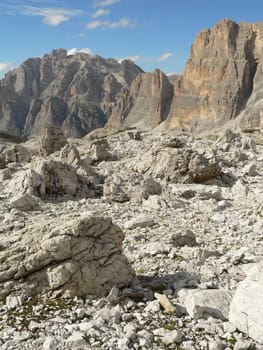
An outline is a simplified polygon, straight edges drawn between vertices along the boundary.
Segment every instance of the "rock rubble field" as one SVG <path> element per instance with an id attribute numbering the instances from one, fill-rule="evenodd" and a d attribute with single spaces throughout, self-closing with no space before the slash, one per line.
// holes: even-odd
<path id="1" fill-rule="evenodd" d="M 162 349 L 193 350 L 263 350 L 263 135 L 260 130 L 241 134 L 229 130 L 204 136 L 179 132 L 139 132 L 135 130 L 124 131 L 102 139 L 94 139 L 89 135 L 81 139 L 67 139 L 55 126 L 44 130 L 40 137 L 18 144 L 1 140 L 0 148 L 0 350 L 7 350 L 117 349 L 156 350 Z"/>

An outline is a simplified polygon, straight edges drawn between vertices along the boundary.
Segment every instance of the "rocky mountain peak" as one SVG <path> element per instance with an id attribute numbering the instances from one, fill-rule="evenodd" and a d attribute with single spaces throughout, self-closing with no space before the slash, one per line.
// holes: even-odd
<path id="1" fill-rule="evenodd" d="M 159 125 L 166 117 L 169 111 L 169 107 L 172 99 L 173 92 L 173 88 L 165 74 L 158 69 L 157 69 L 152 73 L 142 73 L 138 75 L 132 83 L 129 90 L 125 89 L 121 90 L 112 111 L 110 120 L 105 127 L 114 129 L 135 127 L 141 130 L 149 130 Z"/>
<path id="2" fill-rule="evenodd" d="M 153 128 L 162 123 L 160 128 L 173 129 L 180 129 L 192 131 L 202 131 L 219 127 L 225 124 L 247 129 L 263 126 L 262 115 L 263 102 L 261 98 L 263 90 L 262 82 L 263 23 L 254 24 L 245 22 L 238 24 L 230 19 L 223 19 L 211 29 L 204 29 L 197 36 L 191 48 L 190 55 L 184 73 L 172 82 L 174 86 L 173 93 L 167 77 L 158 70 L 152 73 L 147 73 L 138 76 L 131 86 L 128 92 L 121 92 L 114 107 L 108 124 L 121 124 L 121 128 L 133 126 L 145 130 Z M 162 107 L 158 110 L 157 105 Z"/>
<path id="3" fill-rule="evenodd" d="M 84 53 L 79 53 L 75 55 L 67 55 L 67 51 L 63 49 L 57 49 L 41 58 L 31 58 L 27 60 L 19 67 L 9 72 L 1 82 L 0 89 L 1 100 L 0 105 L 0 131 L 5 132 L 13 136 L 28 136 L 39 133 L 42 128 L 48 125 L 60 125 L 68 136 L 82 136 L 92 130 L 103 126 L 107 121 L 110 107 L 122 87 L 128 87 L 134 79 L 142 70 L 131 61 L 125 61 L 120 64 L 117 60 L 104 58 Z"/>
<path id="4" fill-rule="evenodd" d="M 175 86 L 174 93 L 175 97 L 173 103 L 167 123 L 168 128 L 178 127 L 199 130 L 221 126 L 230 120 L 237 117 L 240 112 L 244 109 L 253 89 L 255 75 L 257 70 L 259 51 L 262 51 L 262 41 L 259 37 L 257 26 L 247 23 L 243 23 L 237 24 L 231 20 L 227 19 L 221 21 L 210 30 L 205 30 L 199 33 L 191 49 L 191 53 L 184 73 Z"/>

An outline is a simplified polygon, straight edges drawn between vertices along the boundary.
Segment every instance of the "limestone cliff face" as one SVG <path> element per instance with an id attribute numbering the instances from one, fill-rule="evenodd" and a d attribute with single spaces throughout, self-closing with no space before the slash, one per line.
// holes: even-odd
<path id="1" fill-rule="evenodd" d="M 82 53 L 68 57 L 65 50 L 56 50 L 42 58 L 30 59 L 26 61 L 18 68 L 8 73 L 0 83 L 0 133 L 7 133 L 13 136 L 27 136 L 38 133 L 46 125 L 60 125 L 67 136 L 82 136 L 95 129 L 106 125 L 105 133 L 131 127 L 135 127 L 141 130 L 149 130 L 157 127 L 169 129 L 184 129 L 190 131 L 202 131 L 219 127 L 226 124 L 243 129 L 252 129 L 263 126 L 263 22 L 254 24 L 246 23 L 238 24 L 229 19 L 221 21 L 212 28 L 201 31 L 192 46 L 190 56 L 183 74 L 171 82 L 160 70 L 144 74 L 141 69 L 127 59 L 120 64 L 116 60 L 103 58 Z"/>
<path id="2" fill-rule="evenodd" d="M 159 125 L 168 115 L 173 96 L 173 87 L 164 73 L 157 69 L 152 73 L 146 73 L 138 75 L 131 85 L 130 89 L 122 89 L 117 98 L 112 111 L 111 117 L 106 127 L 114 129 L 133 127 L 142 130 L 149 130 Z"/>
<path id="3" fill-rule="evenodd" d="M 122 90 L 118 97 L 108 124 L 115 127 L 121 125 L 122 128 L 132 126 L 142 129 L 151 129 L 161 123 L 160 128 L 175 129 L 184 129 L 190 131 L 202 131 L 219 127 L 227 123 L 231 123 L 245 129 L 263 126 L 263 22 L 256 24 L 242 23 L 238 24 L 228 19 L 221 21 L 212 28 L 201 31 L 197 36 L 192 48 L 184 73 L 175 80 L 173 86 L 173 92 L 171 92 L 171 86 L 164 74 L 157 70 L 153 74 L 147 73 L 138 76 L 131 86 L 130 90 Z"/>
<path id="4" fill-rule="evenodd" d="M 64 49 L 55 50 L 50 54 L 45 55 L 42 59 L 38 58 L 28 59 L 18 68 L 8 73 L 0 83 L 0 131 L 15 136 L 27 136 L 38 133 L 44 127 L 48 125 L 61 125 L 67 136 L 82 136 L 91 130 L 102 126 L 106 123 L 111 105 L 122 87 L 128 87 L 134 79 L 142 70 L 132 62 L 128 60 L 119 63 L 113 59 L 104 59 L 98 56 L 94 56 L 81 53 L 69 56 Z"/>
<path id="5" fill-rule="evenodd" d="M 167 120 L 164 124 L 166 128 L 183 128 L 189 130 L 204 130 L 208 128 L 219 127 L 238 116 L 241 111 L 245 110 L 248 102 L 251 96 L 257 88 L 257 82 L 262 74 L 261 62 L 263 41 L 262 28 L 262 24 L 253 24 L 245 23 L 237 24 L 231 20 L 223 20 L 212 28 L 212 30 L 207 29 L 199 33 L 191 49 L 191 53 L 183 76 L 175 83 L 174 92 L 174 97 L 170 112 Z M 258 114 L 257 121 L 255 124 L 261 124 L 260 117 Z M 248 126 L 253 121 L 248 120 Z"/>

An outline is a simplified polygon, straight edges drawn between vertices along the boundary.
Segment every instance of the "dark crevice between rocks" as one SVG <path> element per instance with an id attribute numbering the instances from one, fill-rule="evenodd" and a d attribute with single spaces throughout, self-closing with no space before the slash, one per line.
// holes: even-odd
<path id="1" fill-rule="evenodd" d="M 258 63 L 258 59 L 255 55 L 255 42 L 257 37 L 257 33 L 253 32 L 250 40 L 247 40 L 244 50 L 245 50 L 246 67 L 245 67 L 242 79 L 242 84 L 236 97 L 236 108 L 233 108 L 233 113 L 232 118 L 235 118 L 245 107 L 253 91 L 254 83 L 254 78 L 257 71 Z"/>

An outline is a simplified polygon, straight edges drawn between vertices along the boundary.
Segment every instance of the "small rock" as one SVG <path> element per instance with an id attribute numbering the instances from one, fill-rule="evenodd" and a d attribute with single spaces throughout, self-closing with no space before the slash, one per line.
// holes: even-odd
<path id="1" fill-rule="evenodd" d="M 154 314 L 158 313 L 160 310 L 160 304 L 158 300 L 152 300 L 154 301 L 150 301 L 145 308 L 144 311 L 147 312 Z"/>
<path id="2" fill-rule="evenodd" d="M 57 350 L 57 346 L 58 342 L 56 338 L 51 336 L 47 336 L 49 337 L 46 337 L 42 347 L 42 350 Z"/>
<path id="3" fill-rule="evenodd" d="M 169 330 L 162 328 L 158 328 L 160 329 L 156 329 L 153 331 L 154 335 L 160 337 L 162 342 L 166 345 L 176 344 L 180 344 L 182 341 L 182 334 L 180 331 L 174 330 Z"/>
<path id="4" fill-rule="evenodd" d="M 23 304 L 24 298 L 20 296 L 10 295 L 9 294 L 6 298 L 6 305 L 8 309 L 13 309 L 18 307 L 22 305 Z"/>
<path id="5" fill-rule="evenodd" d="M 118 288 L 115 286 L 113 286 L 113 287 L 110 291 L 106 299 L 107 299 L 108 302 L 112 304 L 116 304 L 118 302 L 119 292 L 120 292 Z"/>
<path id="6" fill-rule="evenodd" d="M 165 312 L 170 313 L 174 313 L 176 309 L 169 300 L 166 295 L 157 293 L 154 293 L 155 298 L 156 298 L 162 307 L 164 308 Z"/>
<path id="7" fill-rule="evenodd" d="M 143 347 L 150 347 L 153 340 L 153 334 L 150 332 L 146 330 L 142 330 L 138 332 L 137 331 L 137 336 L 139 343 L 140 346 Z"/>
<path id="8" fill-rule="evenodd" d="M 128 221 L 129 222 L 124 223 L 124 228 L 132 230 L 138 227 L 142 228 L 146 227 L 150 227 L 154 225 L 154 220 L 150 217 L 146 215 L 140 215 L 136 217 Z"/>
<path id="9" fill-rule="evenodd" d="M 9 203 L 10 207 L 12 208 L 19 209 L 24 211 L 35 210 L 40 210 L 41 208 L 40 203 L 40 199 L 32 195 L 26 193 L 26 194 L 19 195 L 19 194 L 11 199 Z"/>
<path id="10" fill-rule="evenodd" d="M 196 237 L 194 233 L 189 229 L 185 230 L 187 231 L 183 231 L 176 234 L 172 236 L 172 243 L 173 243 L 177 246 L 187 246 L 192 247 L 197 245 Z"/>
<path id="11" fill-rule="evenodd" d="M 211 350 L 223 350 L 228 346 L 224 343 L 219 341 L 212 341 L 214 342 L 210 342 L 208 345 L 208 349 Z"/>
<path id="12" fill-rule="evenodd" d="M 234 346 L 233 350 L 253 350 L 255 348 L 253 342 L 249 340 L 238 339 Z"/>
<path id="13" fill-rule="evenodd" d="M 67 338 L 66 343 L 67 348 L 72 349 L 83 346 L 87 345 L 87 343 L 84 338 L 84 334 L 81 332 L 74 332 L 72 335 Z"/>

